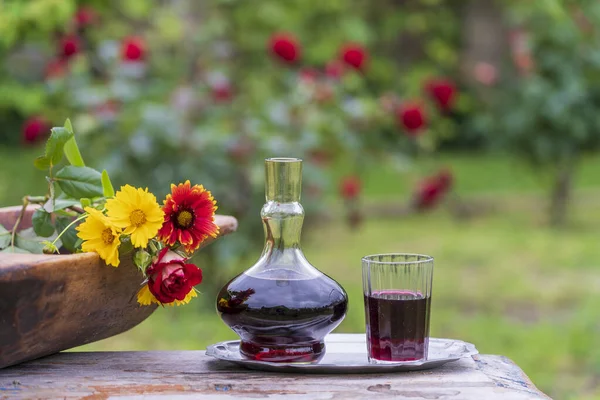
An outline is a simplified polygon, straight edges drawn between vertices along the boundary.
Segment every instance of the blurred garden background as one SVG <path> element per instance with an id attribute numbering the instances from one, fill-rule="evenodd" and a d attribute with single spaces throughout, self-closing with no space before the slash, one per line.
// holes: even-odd
<path id="1" fill-rule="evenodd" d="M 0 2 L 0 206 L 19 205 L 24 194 L 45 194 L 44 174 L 32 165 L 52 127 L 71 119 L 80 148 L 92 166 L 108 170 L 114 183 L 148 187 L 161 199 L 169 190 L 169 184 L 187 179 L 211 189 L 222 213 L 238 217 L 240 231 L 201 251 L 196 261 L 205 273 L 200 297 L 188 306 L 159 309 L 149 319 L 127 333 L 82 348 L 90 350 L 201 349 L 217 341 L 236 338 L 215 314 L 215 294 L 228 280 L 254 263 L 263 248 L 259 211 L 264 200 L 263 159 L 272 155 L 304 158 L 303 204 L 307 213 L 302 239 L 306 256 L 315 266 L 341 283 L 350 295 L 350 312 L 336 332 L 364 332 L 360 257 L 379 252 L 417 252 L 436 258 L 431 336 L 457 338 L 475 343 L 480 352 L 507 355 L 523 368 L 541 390 L 558 399 L 600 399 L 600 157 L 600 3 L 592 0 L 378 0 L 200 0 L 130 0 L 126 1 L 8 0 Z"/>

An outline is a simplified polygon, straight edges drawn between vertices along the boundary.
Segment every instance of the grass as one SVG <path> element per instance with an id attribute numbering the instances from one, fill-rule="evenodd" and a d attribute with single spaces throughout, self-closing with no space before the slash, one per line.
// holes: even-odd
<path id="1" fill-rule="evenodd" d="M 600 171 L 600 160 L 586 160 L 577 178 L 570 225 L 560 231 L 547 228 L 544 222 L 545 197 L 538 179 L 527 169 L 508 157 L 483 155 L 447 155 L 442 159 L 455 170 L 458 193 L 463 201 L 478 204 L 485 211 L 471 218 L 458 219 L 446 206 L 424 215 L 411 215 L 394 219 L 379 217 L 375 209 L 380 202 L 400 202 L 407 197 L 407 179 L 387 168 L 370 166 L 365 173 L 365 209 L 370 216 L 358 230 L 349 230 L 339 218 L 308 231 L 303 244 L 306 256 L 316 267 L 333 277 L 345 287 L 350 297 L 350 311 L 337 332 L 364 332 L 360 266 L 360 257 L 368 253 L 401 251 L 431 254 L 436 258 L 432 312 L 432 336 L 458 338 L 475 343 L 481 353 L 506 355 L 520 365 L 537 386 L 552 397 L 564 399 L 600 399 L 600 268 L 599 264 L 600 186 L 597 181 Z M 151 317 L 129 332 L 77 349 L 94 350 L 198 349 L 217 341 L 236 338 L 220 320 L 214 310 L 214 298 L 205 297 L 188 307 L 159 309 Z M 32 160 L 34 153 L 0 150 L 0 205 L 16 204 L 33 182 L 43 185 L 43 176 L 35 174 L 22 160 Z M 215 266 L 203 266 L 207 275 Z M 333 173 L 343 174 L 343 167 Z"/>

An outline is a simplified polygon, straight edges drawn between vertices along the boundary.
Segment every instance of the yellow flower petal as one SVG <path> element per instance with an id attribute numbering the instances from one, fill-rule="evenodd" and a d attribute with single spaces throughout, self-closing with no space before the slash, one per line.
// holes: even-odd
<path id="1" fill-rule="evenodd" d="M 108 218 L 101 212 L 93 208 L 88 207 L 84 209 L 88 214 L 84 222 L 76 228 L 78 237 L 85 241 L 82 244 L 82 250 L 85 252 L 95 252 L 109 265 L 118 266 L 120 262 L 118 255 L 118 249 L 120 245 L 120 230 L 114 226 Z"/>
<path id="2" fill-rule="evenodd" d="M 154 296 L 150 291 L 147 284 L 146 284 L 138 291 L 137 296 L 137 300 L 139 304 L 144 305 L 150 305 L 153 303 L 160 304 L 160 303 Z"/>
<path id="3" fill-rule="evenodd" d="M 183 300 L 179 301 L 177 299 L 170 303 L 165 304 L 163 305 L 170 306 L 177 306 L 184 305 L 190 302 L 192 298 L 198 297 L 195 289 L 192 289 L 186 296 Z"/>
<path id="4" fill-rule="evenodd" d="M 114 198 L 107 200 L 106 204 L 107 214 L 109 218 L 115 226 L 124 229 L 123 234 L 127 235 L 131 235 L 131 241 L 134 247 L 146 247 L 149 240 L 156 236 L 164 220 L 164 213 L 158 204 L 154 195 L 148 192 L 148 189 L 135 188 L 129 185 L 125 185 L 116 193 Z"/>

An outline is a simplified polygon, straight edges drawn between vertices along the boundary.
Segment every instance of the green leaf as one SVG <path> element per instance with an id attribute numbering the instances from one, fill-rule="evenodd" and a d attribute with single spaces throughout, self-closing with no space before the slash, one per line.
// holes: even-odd
<path id="1" fill-rule="evenodd" d="M 32 228 L 27 228 L 17 233 L 15 239 L 15 246 L 25 250 L 31 253 L 39 254 L 43 254 L 43 250 L 45 246 L 43 242 L 47 241 L 37 235 Z M 57 243 L 57 247 L 60 247 L 60 239 Z"/>
<path id="2" fill-rule="evenodd" d="M 101 178 L 101 174 L 97 171 L 88 167 L 66 166 L 56 173 L 55 179 L 63 192 L 72 197 L 77 198 L 91 198 L 103 196 L 103 191 Z"/>
<path id="3" fill-rule="evenodd" d="M 0 225 L 0 249 L 4 248 L 10 245 L 11 239 L 11 232 L 3 227 L 4 226 Z"/>
<path id="4" fill-rule="evenodd" d="M 21 248 L 15 246 L 15 247 L 10 246 L 0 251 L 0 253 L 12 253 L 27 254 L 31 254 L 31 252 Z"/>
<path id="5" fill-rule="evenodd" d="M 62 246 L 70 252 L 73 253 L 76 251 L 79 238 L 78 237 L 75 228 L 78 224 L 74 224 L 66 231 L 60 236 L 62 242 Z M 57 231 L 62 232 L 73 220 L 72 218 L 60 217 L 56 221 Z"/>
<path id="6" fill-rule="evenodd" d="M 107 172 L 108 171 L 104 170 L 102 172 L 101 178 L 104 197 L 108 198 L 113 197 L 115 196 L 114 188 L 111 182 Z"/>
<path id="7" fill-rule="evenodd" d="M 74 135 L 74 131 L 71 123 L 69 119 L 67 119 L 64 125 L 64 129 L 73 136 L 65 142 L 64 147 L 64 153 L 68 160 L 71 165 L 75 166 L 84 167 L 85 165 L 79 149 Z"/>
<path id="8" fill-rule="evenodd" d="M 73 133 L 62 127 L 55 127 L 51 129 L 51 135 L 46 144 L 45 157 L 50 161 L 51 165 L 56 165 L 61 161 L 63 153 L 64 144 L 73 137 Z"/>
<path id="9" fill-rule="evenodd" d="M 50 163 L 50 159 L 45 156 L 38 156 L 34 161 L 34 165 L 37 169 L 42 170 L 46 170 L 50 167 L 51 161 Z"/>
<path id="10" fill-rule="evenodd" d="M 67 199 L 56 198 L 50 199 L 43 205 L 44 210 L 49 213 L 64 209 L 72 206 L 76 206 L 80 205 L 79 201 L 72 199 Z"/>
<path id="11" fill-rule="evenodd" d="M 70 164 L 74 166 L 83 167 L 85 166 L 85 164 L 82 157 L 75 139 L 75 137 L 73 137 L 67 141 L 64 146 L 64 152 Z"/>
<path id="12" fill-rule="evenodd" d="M 54 227 L 51 220 L 51 215 L 42 208 L 37 208 L 32 217 L 32 222 L 33 228 L 35 232 L 38 236 L 45 237 L 51 236 L 54 232 Z"/>
<path id="13" fill-rule="evenodd" d="M 74 134 L 74 131 L 71 122 L 69 118 L 67 118 L 64 124 L 64 127 L 69 133 Z"/>

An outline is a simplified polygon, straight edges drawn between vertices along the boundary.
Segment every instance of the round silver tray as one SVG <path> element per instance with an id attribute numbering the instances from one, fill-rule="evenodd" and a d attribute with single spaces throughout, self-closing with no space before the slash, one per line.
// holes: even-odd
<path id="1" fill-rule="evenodd" d="M 325 340 L 326 348 L 326 355 L 317 363 L 308 364 L 302 363 L 276 363 L 251 360 L 243 358 L 239 351 L 239 340 L 216 343 L 207 347 L 206 355 L 214 357 L 220 360 L 228 361 L 250 369 L 277 372 L 312 373 L 371 373 L 413 371 L 435 368 L 452 361 L 478 354 L 478 350 L 473 344 L 453 339 L 430 338 L 429 344 L 428 359 L 424 361 L 378 364 L 369 364 L 367 357 L 366 339 L 365 334 L 332 334 L 327 336 Z"/>

